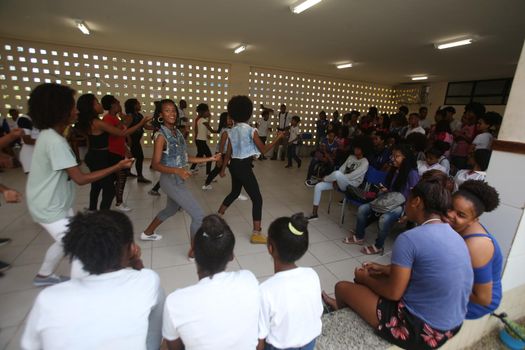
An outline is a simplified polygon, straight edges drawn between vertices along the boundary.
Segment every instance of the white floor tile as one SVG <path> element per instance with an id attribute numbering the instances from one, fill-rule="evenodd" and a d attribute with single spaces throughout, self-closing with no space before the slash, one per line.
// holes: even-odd
<path id="1" fill-rule="evenodd" d="M 341 248 L 335 243 L 332 241 L 323 242 L 311 244 L 309 250 L 321 263 L 325 264 L 327 263 L 345 259 L 352 257 L 346 251 Z"/>

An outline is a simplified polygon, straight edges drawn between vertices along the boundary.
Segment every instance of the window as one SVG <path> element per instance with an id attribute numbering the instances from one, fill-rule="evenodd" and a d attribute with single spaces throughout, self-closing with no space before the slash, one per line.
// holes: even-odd
<path id="1" fill-rule="evenodd" d="M 497 79 L 459 82 L 449 82 L 444 104 L 449 105 L 464 105 L 473 102 L 478 102 L 487 105 L 506 105 L 512 83 L 512 78 L 503 78 L 501 79 Z"/>

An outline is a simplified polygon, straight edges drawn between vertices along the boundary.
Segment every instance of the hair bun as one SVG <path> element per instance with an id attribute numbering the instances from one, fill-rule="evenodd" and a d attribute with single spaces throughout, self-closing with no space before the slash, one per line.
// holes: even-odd
<path id="1" fill-rule="evenodd" d="M 499 195 L 498 191 L 493 187 L 484 181 L 480 180 L 466 180 L 463 184 L 459 186 L 458 190 L 466 192 L 478 198 L 482 203 L 484 207 L 484 212 L 490 212 L 497 208 L 500 202 Z"/>

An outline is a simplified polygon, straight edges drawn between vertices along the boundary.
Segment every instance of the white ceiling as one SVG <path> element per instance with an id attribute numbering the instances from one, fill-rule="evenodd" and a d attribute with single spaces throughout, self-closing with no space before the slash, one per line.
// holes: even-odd
<path id="1" fill-rule="evenodd" d="M 392 84 L 409 82 L 411 75 L 428 74 L 431 81 L 463 80 L 508 77 L 513 76 L 525 36 L 525 0 L 326 0 L 299 15 L 293 15 L 288 7 L 295 0 L 16 0 L 0 0 L 0 36 L 169 56 L 243 63 L 325 75 L 360 81 L 368 81 Z M 474 36 L 479 39 L 470 46 L 437 51 L 432 43 L 462 36 Z M 74 26 L 74 19 L 84 19 L 92 31 L 92 35 L 84 36 Z M 348 60 L 355 62 L 355 67 L 337 71 L 334 64 Z M 233 53 L 233 48 L 240 43 L 248 43 L 248 50 L 238 56 Z"/>

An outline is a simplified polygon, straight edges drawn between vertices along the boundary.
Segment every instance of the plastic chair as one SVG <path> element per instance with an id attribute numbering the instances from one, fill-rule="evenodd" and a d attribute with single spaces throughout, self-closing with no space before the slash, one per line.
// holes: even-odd
<path id="1" fill-rule="evenodd" d="M 373 167 L 369 166 L 369 167 L 365 176 L 364 181 L 366 183 L 365 187 L 365 191 L 368 191 L 371 185 L 379 185 L 380 183 L 384 183 L 386 179 L 387 173 L 378 170 Z M 343 200 L 341 211 L 340 221 L 340 225 L 343 225 L 345 212 L 346 204 L 352 204 L 356 206 L 359 206 L 367 202 L 355 199 L 347 195 L 345 190 L 345 196 Z"/>

